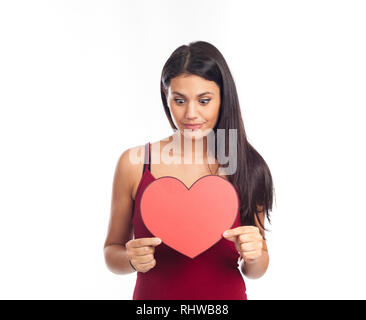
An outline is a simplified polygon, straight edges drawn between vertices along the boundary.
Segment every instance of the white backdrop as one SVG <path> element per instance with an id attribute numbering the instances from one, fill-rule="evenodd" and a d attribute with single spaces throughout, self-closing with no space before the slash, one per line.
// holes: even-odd
<path id="1" fill-rule="evenodd" d="M 266 222 L 270 263 L 266 274 L 260 279 L 246 281 L 248 299 L 365 299 L 366 262 L 363 236 L 366 219 L 363 204 L 365 184 L 365 130 L 364 125 L 366 102 L 366 5 L 364 1 L 228 1 L 79 1 L 0 1 L 0 122 L 1 144 L 0 187 L 0 299 L 131 299 L 136 275 L 114 275 L 104 264 L 103 247 L 108 225 L 113 174 L 118 157 L 128 148 L 161 139 L 172 133 L 162 107 L 159 88 L 160 75 L 164 63 L 174 49 L 195 40 L 211 41 L 223 54 L 233 74 L 237 87 L 248 139 L 266 160 L 272 172 L 276 195 L 271 225 Z"/>

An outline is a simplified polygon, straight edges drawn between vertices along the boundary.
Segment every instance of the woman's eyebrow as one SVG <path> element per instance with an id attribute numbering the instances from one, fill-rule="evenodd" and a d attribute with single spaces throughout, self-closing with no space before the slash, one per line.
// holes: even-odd
<path id="1" fill-rule="evenodd" d="M 203 93 L 196 95 L 199 97 L 200 97 L 206 94 L 210 94 L 214 95 L 214 93 L 210 92 L 206 91 L 208 92 L 203 92 Z M 185 95 L 176 91 L 171 92 L 174 94 L 175 94 L 185 97 Z"/>

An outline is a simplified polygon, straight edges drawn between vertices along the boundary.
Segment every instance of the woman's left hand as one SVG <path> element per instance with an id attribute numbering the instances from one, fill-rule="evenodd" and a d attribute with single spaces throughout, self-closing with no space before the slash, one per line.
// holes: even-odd
<path id="1" fill-rule="evenodd" d="M 258 227 L 252 226 L 242 226 L 227 230 L 223 234 L 224 238 L 234 242 L 236 248 L 241 256 L 245 262 L 250 263 L 255 263 L 262 255 L 263 242 L 263 238 Z"/>

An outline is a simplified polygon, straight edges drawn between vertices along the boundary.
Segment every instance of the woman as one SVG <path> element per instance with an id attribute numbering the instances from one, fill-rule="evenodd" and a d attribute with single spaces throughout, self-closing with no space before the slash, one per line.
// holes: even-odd
<path id="1" fill-rule="evenodd" d="M 132 299 L 166 300 L 187 299 L 247 300 L 245 283 L 240 271 L 248 278 L 257 278 L 262 276 L 268 267 L 269 259 L 265 238 L 264 220 L 272 209 L 273 190 L 271 173 L 265 161 L 247 140 L 244 128 L 235 84 L 225 60 L 216 47 L 204 41 L 198 41 L 177 48 L 168 59 L 163 69 L 161 79 L 161 95 L 165 113 L 174 131 L 173 135 L 163 140 L 128 149 L 122 153 L 117 164 L 114 178 L 110 222 L 104 248 L 105 260 L 109 269 L 116 274 L 126 274 L 137 271 L 137 279 Z M 177 177 L 188 188 L 203 176 L 217 174 L 229 181 L 237 189 L 240 202 L 239 213 L 234 224 L 217 243 L 192 259 L 167 246 L 147 229 L 142 220 L 139 208 L 142 193 L 151 182 L 163 176 Z M 161 159 L 168 145 L 179 151 L 174 154 L 181 162 L 167 164 L 163 162 L 151 163 L 151 158 Z M 226 156 L 229 152 L 229 163 L 236 163 L 235 169 L 229 173 L 221 161 L 217 160 L 217 151 L 224 146 Z M 235 155 L 230 154 L 230 129 L 235 129 L 236 136 Z M 131 154 L 140 154 L 145 161 L 141 164 L 131 160 Z M 206 132 L 214 133 L 214 153 L 213 149 Z M 198 142 L 202 142 L 203 150 L 198 152 L 195 146 Z M 184 164 L 186 158 L 193 159 L 191 164 Z M 219 133 L 221 129 L 224 133 L 219 140 Z M 195 161 L 201 157 L 204 161 Z"/>

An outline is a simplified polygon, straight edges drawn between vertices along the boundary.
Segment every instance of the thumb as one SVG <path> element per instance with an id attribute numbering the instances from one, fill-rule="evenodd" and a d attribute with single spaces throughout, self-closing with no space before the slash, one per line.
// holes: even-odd
<path id="1" fill-rule="evenodd" d="M 160 238 L 156 237 L 151 239 L 153 240 L 151 244 L 153 246 L 157 246 L 162 243 L 162 240 Z"/>
<path id="2" fill-rule="evenodd" d="M 237 236 L 238 235 L 226 235 L 225 231 L 223 234 L 223 236 L 224 238 L 230 241 L 236 242 Z"/>

